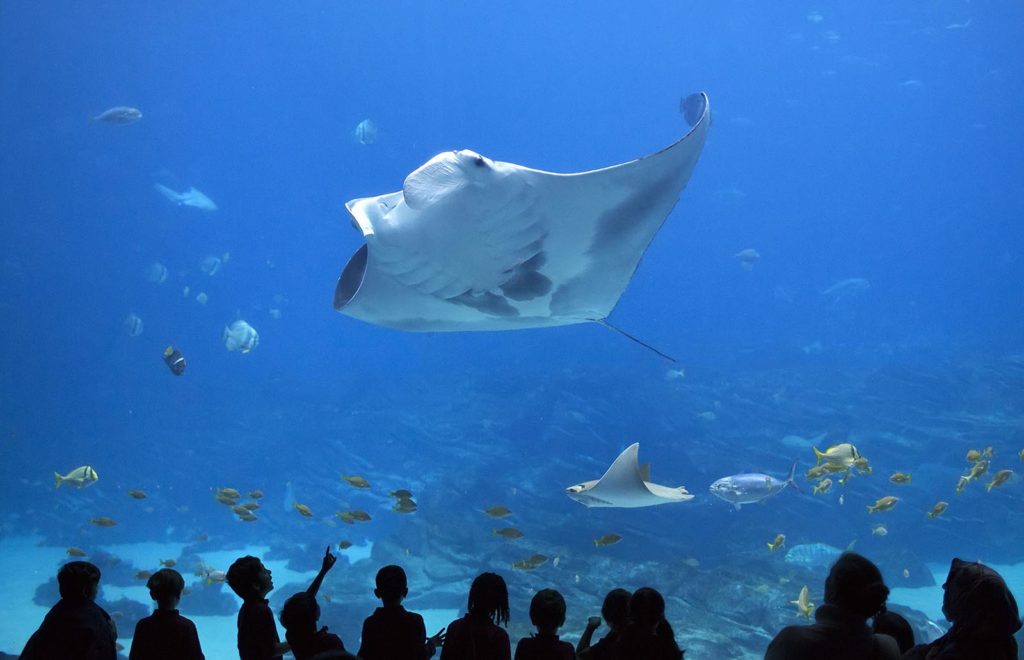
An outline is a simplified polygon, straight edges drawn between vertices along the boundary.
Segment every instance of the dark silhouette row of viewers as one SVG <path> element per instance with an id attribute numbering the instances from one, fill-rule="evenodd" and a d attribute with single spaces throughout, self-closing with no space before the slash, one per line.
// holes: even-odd
<path id="1" fill-rule="evenodd" d="M 768 644 L 765 660 L 1017 660 L 1017 645 L 1013 635 L 1021 626 L 1017 604 L 1001 576 L 988 566 L 954 559 L 945 583 L 942 611 L 953 627 L 943 636 L 930 644 L 914 645 L 914 633 L 906 619 L 884 608 L 889 592 L 876 565 L 859 554 L 847 551 L 833 564 L 825 583 L 824 603 L 816 611 L 814 624 L 786 627 Z M 428 639 L 421 615 L 405 610 L 401 603 L 408 593 L 406 574 L 400 566 L 386 566 L 377 573 L 375 594 L 383 603 L 364 623 L 358 655 L 349 654 L 339 637 L 318 626 L 320 611 L 315 597 L 324 578 L 337 559 L 327 550 L 319 573 L 306 591 L 290 596 L 284 604 L 279 617 L 287 638 L 281 643 L 266 596 L 273 588 L 271 572 L 254 556 L 237 559 L 227 573 L 227 583 L 243 601 L 238 614 L 238 652 L 241 660 L 273 660 L 290 651 L 297 660 L 325 660 L 329 658 L 361 658 L 365 660 L 427 660 L 440 648 L 440 660 L 512 660 L 510 639 L 503 627 L 510 618 L 506 583 L 497 573 L 482 573 L 472 582 L 466 614 Z M 566 602 L 556 590 L 543 589 L 533 597 L 528 614 L 538 632 L 517 642 L 514 658 L 520 660 L 680 660 L 684 655 L 665 616 L 665 601 L 655 589 L 645 587 L 632 592 L 617 588 L 607 594 L 599 617 L 590 617 L 577 647 L 557 637 L 566 615 Z M 99 569 L 87 561 L 66 563 L 57 574 L 61 598 L 29 640 L 20 658 L 27 660 L 114 660 L 116 629 L 109 615 L 95 603 L 100 577 Z M 157 606 L 153 614 L 137 622 L 130 653 L 131 660 L 204 660 L 195 625 L 176 610 L 185 582 L 177 571 L 162 568 L 146 583 Z M 603 618 L 610 630 L 599 642 L 590 643 Z"/>

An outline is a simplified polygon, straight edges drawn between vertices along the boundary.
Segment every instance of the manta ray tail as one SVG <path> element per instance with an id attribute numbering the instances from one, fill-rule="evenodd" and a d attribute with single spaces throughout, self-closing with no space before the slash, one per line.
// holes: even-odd
<path id="1" fill-rule="evenodd" d="M 676 364 L 676 359 L 626 332 L 623 330 L 611 324 L 605 319 L 593 319 L 593 322 L 616 332 L 630 340 L 666 359 Z"/>
<path id="2" fill-rule="evenodd" d="M 794 461 L 789 472 L 787 479 L 785 483 L 787 486 L 791 486 L 798 492 L 802 494 L 803 492 L 794 480 L 794 476 L 796 467 L 798 462 Z"/>

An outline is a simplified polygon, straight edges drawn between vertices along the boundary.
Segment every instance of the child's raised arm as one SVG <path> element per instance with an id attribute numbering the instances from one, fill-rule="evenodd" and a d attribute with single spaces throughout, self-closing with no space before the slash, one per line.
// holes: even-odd
<path id="1" fill-rule="evenodd" d="M 321 569 L 306 592 L 315 597 L 327 572 L 333 567 L 337 559 L 335 555 L 331 554 L 330 546 L 327 546 Z"/>

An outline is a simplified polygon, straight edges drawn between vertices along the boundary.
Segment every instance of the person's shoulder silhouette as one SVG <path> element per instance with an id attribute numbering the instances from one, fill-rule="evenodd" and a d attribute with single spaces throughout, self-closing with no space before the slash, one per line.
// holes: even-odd
<path id="1" fill-rule="evenodd" d="M 857 553 L 845 552 L 834 563 L 825 582 L 824 603 L 814 612 L 816 623 L 804 626 L 788 626 L 778 633 L 766 649 L 765 660 L 807 660 L 826 657 L 832 660 L 897 660 L 900 656 L 899 647 L 893 638 L 884 634 L 873 634 L 866 621 L 880 611 L 885 604 L 889 591 L 877 566 Z"/>
<path id="2" fill-rule="evenodd" d="M 449 624 L 440 656 L 441 660 L 474 660 L 481 657 L 490 660 L 511 660 L 511 647 L 508 634 L 501 626 L 507 624 L 509 617 L 508 592 L 505 580 L 495 573 L 486 572 L 476 577 L 471 586 L 467 606 L 467 614 Z"/>
<path id="3" fill-rule="evenodd" d="M 433 656 L 436 644 L 444 637 L 440 634 L 428 640 L 423 619 L 419 614 L 407 611 L 401 603 L 408 594 L 407 576 L 401 566 L 389 565 L 380 569 L 376 576 L 374 593 L 382 602 L 382 606 L 364 620 L 361 645 L 357 656 L 363 660 L 424 660 Z"/>
<path id="4" fill-rule="evenodd" d="M 1013 635 L 1022 627 L 1017 602 L 1000 574 L 993 569 L 978 562 L 967 562 L 954 558 L 944 585 L 943 613 L 953 625 L 945 635 L 930 644 L 916 646 L 903 656 L 911 660 L 971 660 L 983 658 L 987 660 L 1017 660 L 1019 647 Z"/>
<path id="5" fill-rule="evenodd" d="M 110 617 L 95 601 L 98 592 L 101 573 L 93 563 L 82 561 L 73 561 L 65 564 L 58 572 L 57 579 L 61 598 L 49 611 L 39 628 L 28 641 L 20 657 L 26 660 L 52 660 L 58 658 L 62 660 L 114 660 L 116 656 L 116 629 Z"/>

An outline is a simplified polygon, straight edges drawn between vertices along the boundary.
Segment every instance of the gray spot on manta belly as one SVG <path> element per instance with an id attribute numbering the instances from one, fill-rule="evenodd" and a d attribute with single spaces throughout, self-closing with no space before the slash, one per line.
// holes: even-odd
<path id="1" fill-rule="evenodd" d="M 519 311 L 509 303 L 508 299 L 490 292 L 485 292 L 481 294 L 474 294 L 467 292 L 451 298 L 450 302 L 466 306 L 488 314 L 506 317 L 519 315 Z"/>
<path id="2" fill-rule="evenodd" d="M 510 277 L 500 287 L 503 293 L 509 298 L 519 301 L 528 301 L 545 295 L 551 291 L 553 284 L 550 279 L 537 271 L 548 261 L 544 252 L 539 252 L 510 271 Z"/>

